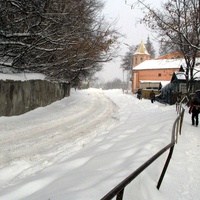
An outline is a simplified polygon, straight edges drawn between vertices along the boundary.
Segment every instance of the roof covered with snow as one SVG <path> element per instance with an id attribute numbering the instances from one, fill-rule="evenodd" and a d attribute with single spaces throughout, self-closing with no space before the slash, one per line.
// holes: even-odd
<path id="1" fill-rule="evenodd" d="M 132 69 L 134 70 L 138 70 L 155 69 L 167 69 L 176 68 L 180 68 L 181 64 L 183 67 L 185 64 L 185 60 L 183 59 L 165 59 L 161 60 L 147 60 L 141 63 Z"/>
<path id="2" fill-rule="evenodd" d="M 174 72 L 175 75 L 178 80 L 186 80 L 185 72 Z"/>
<path id="3" fill-rule="evenodd" d="M 140 83 L 159 83 L 163 86 L 164 86 L 170 83 L 170 81 L 163 81 L 149 80 L 140 80 Z"/>
<path id="4" fill-rule="evenodd" d="M 185 72 L 174 72 L 175 75 L 178 80 L 186 80 L 186 77 Z M 195 78 L 193 79 L 200 80 L 200 68 L 198 67 L 196 67 L 193 72 L 193 76 Z"/>

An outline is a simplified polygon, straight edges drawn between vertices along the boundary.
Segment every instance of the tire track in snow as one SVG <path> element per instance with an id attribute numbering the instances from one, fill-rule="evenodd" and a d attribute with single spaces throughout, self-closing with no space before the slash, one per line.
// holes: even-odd
<path id="1" fill-rule="evenodd" d="M 80 102 L 75 102 L 70 109 L 66 106 L 65 108 L 65 116 L 57 114 L 55 119 L 51 117 L 50 121 L 41 119 L 42 123 L 38 120 L 26 122 L 27 126 L 23 126 L 19 124 L 17 130 L 14 130 L 16 124 L 12 123 L 9 124 L 9 117 L 5 126 L 9 127 L 4 134 L 0 134 L 0 149 L 1 153 L 0 158 L 0 169 L 2 169 L 11 163 L 18 160 L 25 160 L 32 163 L 26 167 L 19 173 L 23 176 L 25 174 L 30 174 L 40 170 L 49 165 L 61 159 L 65 156 L 68 156 L 72 153 L 83 147 L 85 143 L 89 142 L 97 133 L 105 130 L 105 127 L 108 127 L 117 122 L 116 121 L 113 116 L 117 106 L 107 97 L 102 93 L 92 91 L 88 94 L 85 94 L 84 101 L 87 101 L 87 107 L 83 108 Z M 43 116 L 48 118 L 48 116 Z"/>

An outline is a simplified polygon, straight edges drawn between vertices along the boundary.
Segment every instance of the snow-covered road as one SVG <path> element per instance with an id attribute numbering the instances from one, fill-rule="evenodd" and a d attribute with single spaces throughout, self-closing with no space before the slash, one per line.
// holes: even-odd
<path id="1" fill-rule="evenodd" d="M 72 91 L 73 95 L 49 106 L 44 108 L 39 108 L 33 111 L 20 116 L 8 117 L 1 117 L 0 126 L 1 133 L 0 136 L 0 169 L 4 168 L 6 173 L 6 166 L 13 165 L 13 169 L 17 169 L 18 161 L 24 160 L 24 165 L 20 170 L 15 172 L 16 176 L 34 173 L 76 151 L 100 132 L 107 127 L 112 126 L 116 121 L 113 116 L 114 111 L 117 109 L 116 105 L 107 97 L 102 93 L 97 92 L 83 91 L 81 93 L 82 101 L 77 101 L 76 96 L 76 92 Z M 0 187 L 10 180 L 0 179 Z"/>
<path id="2" fill-rule="evenodd" d="M 92 200 L 100 199 L 111 189 L 171 141 L 172 126 L 177 116 L 175 105 L 171 106 L 164 105 L 157 102 L 153 103 L 145 99 L 139 100 L 133 95 L 123 94 L 121 90 L 109 90 L 105 91 L 98 89 L 91 88 L 87 90 L 72 91 L 72 95 L 43 108 L 39 108 L 20 116 L 6 117 L 0 117 L 0 200 L 39 200 L 43 199 L 60 200 Z M 200 140 L 199 127 L 191 126 L 191 115 L 187 112 L 189 108 L 185 107 L 186 111 L 184 117 L 182 133 L 179 137 L 169 166 L 160 190 L 156 190 L 156 185 L 168 154 L 162 156 L 134 180 L 125 190 L 125 199 L 139 199 L 144 200 L 153 199 L 166 200 L 171 199 L 192 200 L 200 199 L 199 191 L 200 179 L 199 167 L 200 159 Z"/>

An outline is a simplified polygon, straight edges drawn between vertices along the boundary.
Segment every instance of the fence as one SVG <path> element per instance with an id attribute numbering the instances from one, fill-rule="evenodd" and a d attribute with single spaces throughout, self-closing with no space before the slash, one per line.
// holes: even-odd
<path id="1" fill-rule="evenodd" d="M 164 153 L 168 150 L 169 150 L 169 153 L 164 166 L 161 174 L 157 184 L 157 189 L 161 188 L 160 187 L 165 174 L 170 161 L 173 153 L 174 147 L 178 140 L 178 134 L 181 134 L 182 126 L 182 124 L 184 116 L 185 109 L 180 104 L 178 110 L 179 110 L 178 115 L 178 116 L 174 122 L 172 129 L 172 131 L 171 142 L 166 146 L 158 152 L 142 165 L 126 178 L 108 193 L 100 200 L 110 200 L 116 197 L 116 200 L 123 200 L 123 196 L 124 192 L 126 186 L 131 182 L 143 171 L 158 158 Z"/>
<path id="2" fill-rule="evenodd" d="M 52 82 L 45 80 L 37 80 L 19 81 L 9 80 L 3 81 L 5 80 L 0 80 L 0 116 L 8 116 L 19 115 L 27 112 L 36 108 L 48 105 L 53 102 L 61 99 L 65 97 L 70 95 L 70 85 L 64 82 Z"/>

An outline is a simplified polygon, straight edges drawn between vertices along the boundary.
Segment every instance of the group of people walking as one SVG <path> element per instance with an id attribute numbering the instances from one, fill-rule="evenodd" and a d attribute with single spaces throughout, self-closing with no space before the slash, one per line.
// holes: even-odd
<path id="1" fill-rule="evenodd" d="M 150 92 L 150 96 L 149 97 L 151 101 L 151 103 L 154 103 L 155 101 L 155 94 L 153 90 Z M 137 94 L 137 98 L 140 99 L 142 98 L 142 90 L 140 89 L 138 89 L 136 93 Z"/>
<path id="2" fill-rule="evenodd" d="M 193 125 L 197 127 L 199 125 L 199 121 L 198 117 L 199 119 L 200 107 L 200 101 L 197 96 L 195 96 L 191 103 L 189 110 L 189 114 L 193 114 L 191 115 L 192 125 Z M 153 90 L 150 93 L 149 97 L 151 101 L 151 103 L 154 103 L 155 101 L 155 94 Z M 136 92 L 138 100 L 139 99 L 143 98 L 142 97 L 142 93 L 141 89 L 137 89 L 139 90 Z"/>

